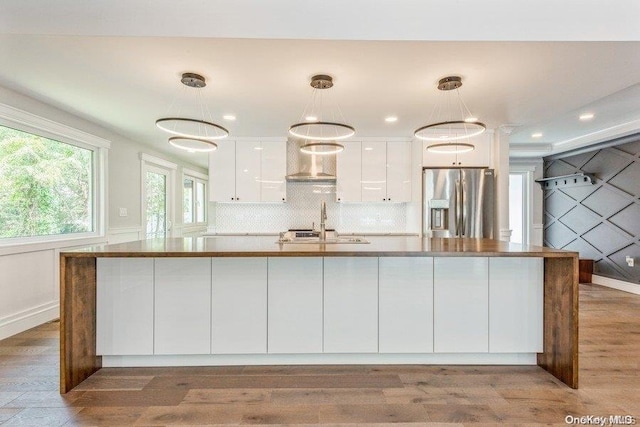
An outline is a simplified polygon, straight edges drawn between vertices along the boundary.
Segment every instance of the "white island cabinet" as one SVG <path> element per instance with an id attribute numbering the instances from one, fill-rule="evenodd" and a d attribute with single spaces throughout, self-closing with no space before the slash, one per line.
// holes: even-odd
<path id="1" fill-rule="evenodd" d="M 211 315 L 212 335 L 212 354 L 251 354 L 267 352 L 267 259 L 262 257 L 251 258 L 221 257 L 212 259 L 212 290 L 211 294 L 212 308 Z"/>
<path id="2" fill-rule="evenodd" d="M 153 306 L 154 284 L 154 263 L 153 258 L 98 258 L 97 263 L 97 299 L 98 303 L 96 317 L 97 339 L 97 353 L 104 355 L 153 355 L 153 337 L 154 319 Z"/>
<path id="3" fill-rule="evenodd" d="M 348 256 L 297 256 L 293 257 L 263 256 L 224 256 L 212 257 L 101 258 L 98 263 L 97 340 L 99 354 L 107 356 L 137 357 L 170 355 L 179 359 L 197 355 L 190 363 L 248 363 L 254 360 L 261 363 L 356 363 L 364 361 L 379 363 L 418 363 L 422 361 L 489 363 L 532 361 L 543 346 L 543 259 L 534 257 Z"/>
<path id="4" fill-rule="evenodd" d="M 477 353 L 488 352 L 488 285 L 489 279 L 488 258 L 482 257 L 436 257 L 434 261 L 434 351 L 438 353 L 454 353 L 458 352 Z"/>
<path id="5" fill-rule="evenodd" d="M 268 353 L 285 354 L 322 353 L 323 333 L 323 258 L 317 257 L 285 258 L 268 258 Z"/>
<path id="6" fill-rule="evenodd" d="M 366 257 L 329 257 L 324 259 L 324 353 L 374 353 L 378 351 L 378 259 Z"/>
<path id="7" fill-rule="evenodd" d="M 490 273 L 489 278 L 489 351 L 493 353 L 543 352 L 543 300 L 544 296 L 543 283 L 543 258 L 512 257 L 510 258 L 489 258 Z"/>
<path id="8" fill-rule="evenodd" d="M 211 327 L 208 320 L 211 312 L 211 258 L 156 258 L 154 272 L 155 277 L 154 308 L 155 317 L 154 338 L 154 354 L 209 354 L 211 347 Z"/>
<path id="9" fill-rule="evenodd" d="M 433 353 L 433 257 L 380 257 L 379 262 L 379 349 L 380 353 Z"/>

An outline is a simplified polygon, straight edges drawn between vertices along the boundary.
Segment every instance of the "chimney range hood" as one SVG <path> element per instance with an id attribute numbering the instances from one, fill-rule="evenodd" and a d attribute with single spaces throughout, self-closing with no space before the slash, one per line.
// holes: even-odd
<path id="1" fill-rule="evenodd" d="M 307 142 L 294 139 L 287 140 L 287 174 L 286 178 L 287 182 L 321 182 L 336 183 L 336 178 L 335 174 L 336 168 L 336 155 L 317 155 L 302 153 L 299 148 Z"/>

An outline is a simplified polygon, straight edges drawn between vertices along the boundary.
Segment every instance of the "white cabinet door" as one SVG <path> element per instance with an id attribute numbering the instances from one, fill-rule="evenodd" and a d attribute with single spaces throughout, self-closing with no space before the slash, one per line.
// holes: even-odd
<path id="1" fill-rule="evenodd" d="M 478 257 L 435 257 L 434 262 L 434 351 L 440 353 L 468 352 L 473 353 L 488 352 L 488 258 Z"/>
<path id="2" fill-rule="evenodd" d="M 490 133 L 486 132 L 471 139 L 471 143 L 476 147 L 473 151 L 459 154 L 457 158 L 458 164 L 463 167 L 486 167 L 490 166 L 491 160 L 491 149 L 492 137 Z"/>
<path id="3" fill-rule="evenodd" d="M 324 353 L 374 353 L 378 351 L 378 257 L 326 257 L 324 263 Z"/>
<path id="4" fill-rule="evenodd" d="M 433 352 L 433 257 L 379 257 L 379 353 L 426 353 Z"/>
<path id="5" fill-rule="evenodd" d="M 438 142 L 432 141 L 423 141 L 423 166 L 428 167 L 449 167 L 453 166 L 462 167 L 488 167 L 491 165 L 492 141 L 492 135 L 487 132 L 467 140 L 462 140 L 460 142 L 474 144 L 474 150 L 465 153 L 453 154 L 434 153 L 426 150 L 427 146 L 431 145 Z"/>
<path id="6" fill-rule="evenodd" d="M 97 309 L 96 318 L 97 338 L 97 355 L 153 355 L 153 258 L 97 258 Z"/>
<path id="7" fill-rule="evenodd" d="M 411 142 L 386 142 L 386 168 L 387 190 L 387 201 L 396 202 L 410 202 L 412 189 L 411 158 Z"/>
<path id="8" fill-rule="evenodd" d="M 359 202 L 362 200 L 361 189 L 361 142 L 353 141 L 342 142 L 345 148 L 342 152 L 337 154 L 336 167 L 337 168 L 336 197 L 337 201 L 342 202 Z"/>
<path id="9" fill-rule="evenodd" d="M 299 258 L 277 257 L 279 258 L 268 258 L 268 353 L 322 353 L 323 281 L 323 259 L 319 257 L 307 257 Z"/>
<path id="10" fill-rule="evenodd" d="M 220 257 L 212 259 L 212 311 L 211 315 L 212 329 L 212 354 L 238 354 L 261 353 L 267 353 L 267 257 L 247 258 Z"/>
<path id="11" fill-rule="evenodd" d="M 286 141 L 269 141 L 267 142 L 262 142 L 261 163 L 261 178 L 260 182 L 261 188 L 261 201 L 266 202 L 281 202 L 286 200 Z"/>
<path id="12" fill-rule="evenodd" d="M 543 352 L 543 258 L 510 258 L 490 258 L 489 295 L 489 352 L 496 353 Z"/>
<path id="13" fill-rule="evenodd" d="M 218 146 L 217 150 L 209 153 L 209 189 L 210 201 L 219 202 L 230 202 L 235 200 L 235 143 L 234 141 L 215 141 Z"/>
<path id="14" fill-rule="evenodd" d="M 259 202 L 261 199 L 260 194 L 261 184 L 260 186 L 261 172 L 261 156 L 262 146 L 260 142 L 254 142 L 240 141 L 236 143 L 235 156 L 236 174 L 236 187 L 235 200 L 242 202 Z"/>
<path id="15" fill-rule="evenodd" d="M 211 274 L 211 258 L 155 258 L 155 322 L 154 333 L 155 337 L 154 354 L 210 354 Z"/>
<path id="16" fill-rule="evenodd" d="M 361 200 L 364 202 L 382 202 L 387 200 L 386 152 L 386 143 L 377 141 L 375 142 L 362 142 L 361 160 L 362 164 L 361 181 Z"/>

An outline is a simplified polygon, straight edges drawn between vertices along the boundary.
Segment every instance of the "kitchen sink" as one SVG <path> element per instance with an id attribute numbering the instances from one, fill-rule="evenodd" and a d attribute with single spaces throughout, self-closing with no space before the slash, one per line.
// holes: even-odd
<path id="1" fill-rule="evenodd" d="M 294 244 L 365 244 L 370 243 L 369 241 L 360 236 L 338 236 L 334 229 L 326 232 L 326 239 L 320 239 L 318 231 L 308 230 L 289 230 L 289 231 L 281 233 L 279 240 L 275 243 Z"/>
<path id="2" fill-rule="evenodd" d="M 366 244 L 371 243 L 362 237 L 355 236 L 343 237 L 337 237 L 327 238 L 323 240 L 317 237 L 301 237 L 285 238 L 280 239 L 275 243 L 292 244 Z"/>

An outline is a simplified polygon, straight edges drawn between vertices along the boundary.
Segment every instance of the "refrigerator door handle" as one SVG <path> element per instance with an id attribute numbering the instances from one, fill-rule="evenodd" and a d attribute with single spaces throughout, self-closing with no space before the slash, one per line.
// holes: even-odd
<path id="1" fill-rule="evenodd" d="M 464 209 L 464 204 L 466 189 L 466 180 L 462 179 L 461 190 L 460 194 L 461 193 L 460 197 L 461 201 L 460 205 L 461 209 L 461 236 L 465 236 L 466 232 L 465 227 L 465 223 L 466 217 Z"/>
<path id="2" fill-rule="evenodd" d="M 461 218 L 461 209 L 462 205 L 460 184 L 460 180 L 456 180 L 455 191 L 455 204 L 454 208 L 455 220 L 455 236 L 458 237 L 460 236 L 459 231 L 460 222 Z"/>

